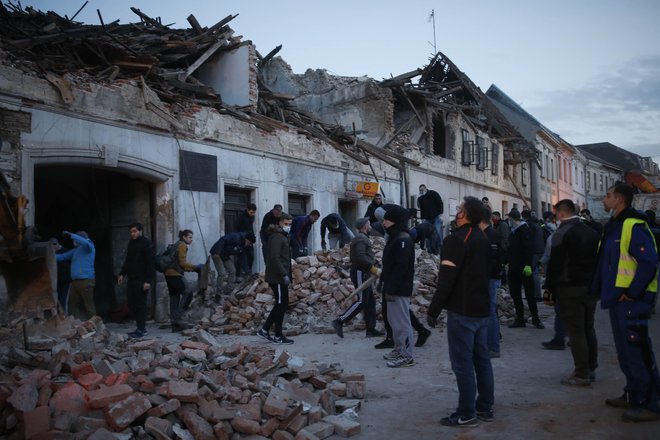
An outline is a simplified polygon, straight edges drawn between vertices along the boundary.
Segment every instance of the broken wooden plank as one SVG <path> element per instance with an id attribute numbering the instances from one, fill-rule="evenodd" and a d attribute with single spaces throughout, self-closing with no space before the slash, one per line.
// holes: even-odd
<path id="1" fill-rule="evenodd" d="M 261 66 L 267 62 L 272 58 L 282 49 L 282 45 L 280 44 L 272 50 L 264 57 L 259 61 L 259 66 Z"/>
<path id="2" fill-rule="evenodd" d="M 180 75 L 178 79 L 181 81 L 183 81 L 202 65 L 206 61 L 213 55 L 217 52 L 217 50 L 226 45 L 226 40 L 220 40 L 215 43 L 208 49 L 192 64 L 187 68 L 185 72 Z"/>
<path id="3" fill-rule="evenodd" d="M 204 34 L 204 30 L 197 20 L 195 16 L 191 14 L 187 17 L 187 21 L 191 24 L 192 28 L 196 31 L 198 35 Z"/>
<path id="4" fill-rule="evenodd" d="M 45 72 L 45 77 L 47 80 L 49 82 L 57 88 L 65 104 L 72 104 L 75 100 L 70 83 L 63 78 L 61 78 L 49 72 Z"/>
<path id="5" fill-rule="evenodd" d="M 156 27 L 164 27 L 161 23 L 140 11 L 140 9 L 134 7 L 130 7 L 131 11 L 132 11 L 137 15 L 145 22 L 150 24 Z"/>

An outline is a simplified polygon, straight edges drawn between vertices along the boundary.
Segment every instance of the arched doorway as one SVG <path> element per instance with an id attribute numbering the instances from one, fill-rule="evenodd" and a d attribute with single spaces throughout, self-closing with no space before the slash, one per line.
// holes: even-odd
<path id="1" fill-rule="evenodd" d="M 95 270 L 96 274 L 95 301 L 98 314 L 104 317 L 121 318 L 121 306 L 126 303 L 125 286 L 117 286 L 116 279 L 124 259 L 127 244 L 129 239 L 128 226 L 135 221 L 141 222 L 145 229 L 145 236 L 154 238 L 154 209 L 153 184 L 142 179 L 115 171 L 90 167 L 50 164 L 34 166 L 34 200 L 31 204 L 34 214 L 34 224 L 43 240 L 56 236 L 64 246 L 72 247 L 71 240 L 62 236 L 62 231 L 86 231 L 96 246 Z"/>

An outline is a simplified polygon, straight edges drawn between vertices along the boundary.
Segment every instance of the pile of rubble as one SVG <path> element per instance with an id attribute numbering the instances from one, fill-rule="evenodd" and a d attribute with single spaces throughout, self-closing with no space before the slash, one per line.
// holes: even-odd
<path id="1" fill-rule="evenodd" d="M 304 333 L 333 333 L 331 321 L 350 306 L 355 299 L 353 295 L 354 287 L 350 279 L 350 266 L 349 247 L 328 251 L 317 251 L 314 255 L 297 258 L 292 267 L 292 281 L 289 291 L 289 309 L 284 323 L 286 332 L 289 336 Z M 237 334 L 242 335 L 251 334 L 259 328 L 274 305 L 272 292 L 262 273 L 254 276 L 244 282 L 228 296 L 221 297 L 220 305 L 211 306 L 198 304 L 198 310 L 193 312 L 193 316 L 197 317 L 201 326 L 213 333 Z M 410 309 L 420 318 L 425 317 L 436 288 L 439 260 L 437 256 L 417 248 L 416 253 L 414 288 Z M 498 298 L 499 317 L 504 323 L 515 316 L 512 300 L 503 289 L 499 291 Z M 372 240 L 377 259 L 381 261 L 384 239 L 375 236 Z M 346 330 L 365 330 L 364 323 L 362 319 L 355 319 L 345 326 Z M 377 313 L 380 320 L 381 308 L 379 299 L 377 305 Z"/>
<path id="2" fill-rule="evenodd" d="M 23 326 L 24 338 L 16 337 L 20 329 L 2 328 L 0 351 L 0 438 L 35 438 L 114 439 L 118 438 L 197 439 L 322 439 L 334 434 L 348 437 L 361 431 L 356 412 L 367 392 L 364 374 L 343 372 L 337 364 L 312 363 L 265 345 L 248 347 L 240 344 L 224 347 L 210 334 L 202 330 L 194 333 L 194 339 L 172 344 L 157 340 L 125 341 L 123 335 L 109 332 L 98 318 L 83 323 L 61 316 L 31 327 L 40 327 L 39 335 L 29 336 L 35 331 Z M 47 332 L 52 336 L 39 336 Z"/>

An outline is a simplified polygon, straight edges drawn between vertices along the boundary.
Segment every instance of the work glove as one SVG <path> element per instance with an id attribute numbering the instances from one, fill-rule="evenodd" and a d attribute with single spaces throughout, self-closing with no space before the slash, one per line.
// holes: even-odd
<path id="1" fill-rule="evenodd" d="M 524 267 L 522 272 L 525 277 L 530 277 L 532 274 L 532 270 L 531 266 L 528 265 L 524 266 Z"/>
<path id="2" fill-rule="evenodd" d="M 327 242 L 323 240 L 321 243 L 322 250 L 325 251 L 327 247 L 326 243 Z"/>
<path id="3" fill-rule="evenodd" d="M 434 328 L 436 327 L 438 322 L 438 318 L 433 316 L 429 314 L 427 314 L 427 323 L 430 327 Z"/>
<path id="4" fill-rule="evenodd" d="M 375 265 L 370 268 L 370 272 L 377 277 L 381 275 L 382 272 L 383 271 L 375 266 Z"/>
<path id="5" fill-rule="evenodd" d="M 283 280 L 283 284 L 286 286 L 290 285 L 290 281 L 291 283 L 289 276 L 284 276 Z"/>

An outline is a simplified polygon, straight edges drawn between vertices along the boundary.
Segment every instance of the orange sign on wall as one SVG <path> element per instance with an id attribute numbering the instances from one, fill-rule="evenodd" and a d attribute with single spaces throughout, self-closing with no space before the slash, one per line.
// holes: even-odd
<path id="1" fill-rule="evenodd" d="M 356 186 L 356 192 L 361 193 L 365 198 L 369 197 L 373 197 L 380 192 L 380 184 L 377 182 L 358 182 Z"/>

